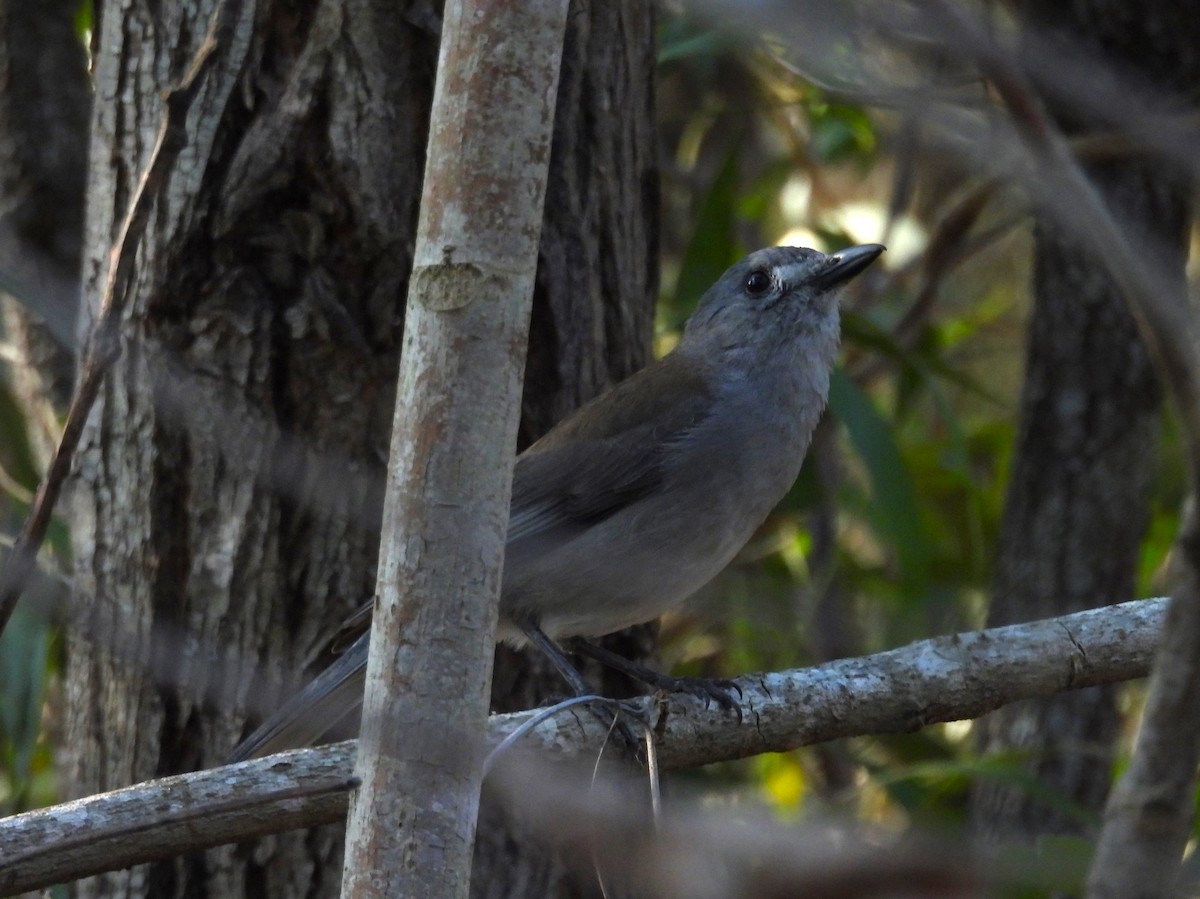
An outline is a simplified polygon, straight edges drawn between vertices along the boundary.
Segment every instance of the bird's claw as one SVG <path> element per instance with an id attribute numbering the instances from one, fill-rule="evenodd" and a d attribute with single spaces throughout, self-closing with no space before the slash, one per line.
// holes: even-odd
<path id="1" fill-rule="evenodd" d="M 733 711 L 737 716 L 740 725 L 743 719 L 740 701 L 743 697 L 742 691 L 735 681 L 727 679 L 712 679 L 670 676 L 633 662 L 603 647 L 581 639 L 575 643 L 576 650 L 661 692 L 682 692 L 704 700 L 706 710 L 714 700 L 724 711 Z M 735 691 L 738 697 L 735 701 L 732 695 Z"/>
<path id="2" fill-rule="evenodd" d="M 743 697 L 742 689 L 735 681 L 728 679 L 713 679 L 693 677 L 677 677 L 662 675 L 660 680 L 652 685 L 663 691 L 687 694 L 703 700 L 706 711 L 714 701 L 723 711 L 735 713 L 739 724 L 744 720 L 741 705 Z M 732 697 L 736 691 L 737 698 Z"/>

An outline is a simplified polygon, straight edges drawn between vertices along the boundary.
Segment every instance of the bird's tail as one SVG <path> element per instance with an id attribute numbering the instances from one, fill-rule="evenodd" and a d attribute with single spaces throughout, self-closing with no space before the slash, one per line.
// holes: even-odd
<path id="1" fill-rule="evenodd" d="M 267 718 L 262 725 L 236 747 L 226 761 L 232 763 L 260 757 L 287 749 L 308 746 L 343 723 L 350 716 L 359 714 L 362 701 L 370 631 L 364 633 L 332 664 Z"/>

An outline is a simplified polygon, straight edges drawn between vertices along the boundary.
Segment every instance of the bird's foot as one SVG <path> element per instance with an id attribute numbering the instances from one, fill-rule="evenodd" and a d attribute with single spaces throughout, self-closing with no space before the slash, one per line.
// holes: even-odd
<path id="1" fill-rule="evenodd" d="M 681 692 L 704 699 L 706 709 L 715 701 L 722 710 L 735 712 L 740 724 L 743 717 L 740 701 L 743 695 L 740 688 L 733 680 L 669 676 L 634 662 L 589 641 L 580 639 L 573 644 L 576 650 L 655 689 L 667 692 Z"/>
<path id="2" fill-rule="evenodd" d="M 634 735 L 625 719 L 631 717 L 637 719 L 644 732 L 646 724 L 636 709 L 624 703 L 599 696 L 593 696 L 582 675 L 575 669 L 570 660 L 558 645 L 548 638 L 542 630 L 534 625 L 524 625 L 522 630 L 531 643 L 538 647 L 557 669 L 577 697 L 592 697 L 594 701 L 589 702 L 588 706 L 592 713 L 610 732 L 615 731 L 617 742 L 628 748 L 634 759 L 642 759 L 641 742 Z"/>
<path id="3" fill-rule="evenodd" d="M 742 691 L 735 681 L 729 679 L 669 676 L 654 672 L 649 672 L 653 677 L 641 678 L 646 684 L 662 691 L 688 694 L 704 701 L 706 710 L 714 701 L 723 711 L 735 713 L 740 724 L 743 717 L 741 705 Z"/>

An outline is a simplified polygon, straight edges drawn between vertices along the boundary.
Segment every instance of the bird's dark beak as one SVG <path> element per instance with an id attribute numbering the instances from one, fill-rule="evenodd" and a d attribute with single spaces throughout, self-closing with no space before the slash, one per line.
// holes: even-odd
<path id="1" fill-rule="evenodd" d="M 814 276 L 815 283 L 819 287 L 828 289 L 845 283 L 866 269 L 886 248 L 879 244 L 864 244 L 845 249 L 829 256 L 826 268 Z"/>

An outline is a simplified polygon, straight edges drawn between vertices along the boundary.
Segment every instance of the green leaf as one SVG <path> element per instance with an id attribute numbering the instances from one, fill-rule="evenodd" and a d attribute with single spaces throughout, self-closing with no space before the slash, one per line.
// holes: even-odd
<path id="1" fill-rule="evenodd" d="M 700 297 L 726 270 L 743 255 L 735 235 L 735 226 L 737 218 L 737 178 L 739 146 L 735 144 L 701 204 L 694 231 L 684 256 L 675 293 L 676 307 L 690 312 Z"/>
<path id="2" fill-rule="evenodd" d="M 918 374 L 936 374 L 946 381 L 1001 408 L 1007 409 L 1009 404 L 1000 396 L 977 382 L 967 374 L 952 367 L 938 354 L 926 346 L 910 349 L 897 341 L 892 333 L 867 317 L 852 311 L 843 311 L 841 318 L 843 336 L 846 342 L 873 351 Z"/>
<path id="3" fill-rule="evenodd" d="M 659 65 L 691 57 L 699 56 L 714 57 L 731 44 L 729 35 L 719 31 L 711 30 L 698 33 L 687 33 L 682 29 L 664 30 L 660 38 L 660 48 L 657 59 Z"/>
<path id="4" fill-rule="evenodd" d="M 86 49 L 88 43 L 88 38 L 94 26 L 94 12 L 92 0 L 81 0 L 77 7 L 73 17 L 74 31 Z"/>
<path id="5" fill-rule="evenodd" d="M 829 400 L 831 408 L 846 428 L 850 441 L 866 466 L 874 499 L 868 514 L 877 533 L 896 548 L 902 591 L 909 596 L 922 596 L 928 588 L 930 548 L 913 484 L 895 440 L 891 426 L 879 413 L 866 395 L 838 368 L 831 379 Z"/>
<path id="6" fill-rule="evenodd" d="M 874 126 L 865 111 L 861 108 L 840 104 L 817 102 L 810 103 L 808 110 L 812 133 L 809 145 L 810 152 L 817 161 L 826 164 L 832 164 L 852 159 L 866 163 L 874 152 L 877 143 Z"/>
<path id="7" fill-rule="evenodd" d="M 20 484 L 32 492 L 37 487 L 39 480 L 39 468 L 30 446 L 25 413 L 18 401 L 14 397 L 8 384 L 0 380 L 0 435 L 4 436 L 0 444 L 0 457 L 9 474 Z"/>
<path id="8" fill-rule="evenodd" d="M 0 685 L 0 746 L 4 765 L 12 787 L 11 805 L 15 811 L 22 808 L 30 790 L 34 755 L 39 738 L 50 657 L 51 629 L 47 621 L 19 605 L 0 639 Z"/>

